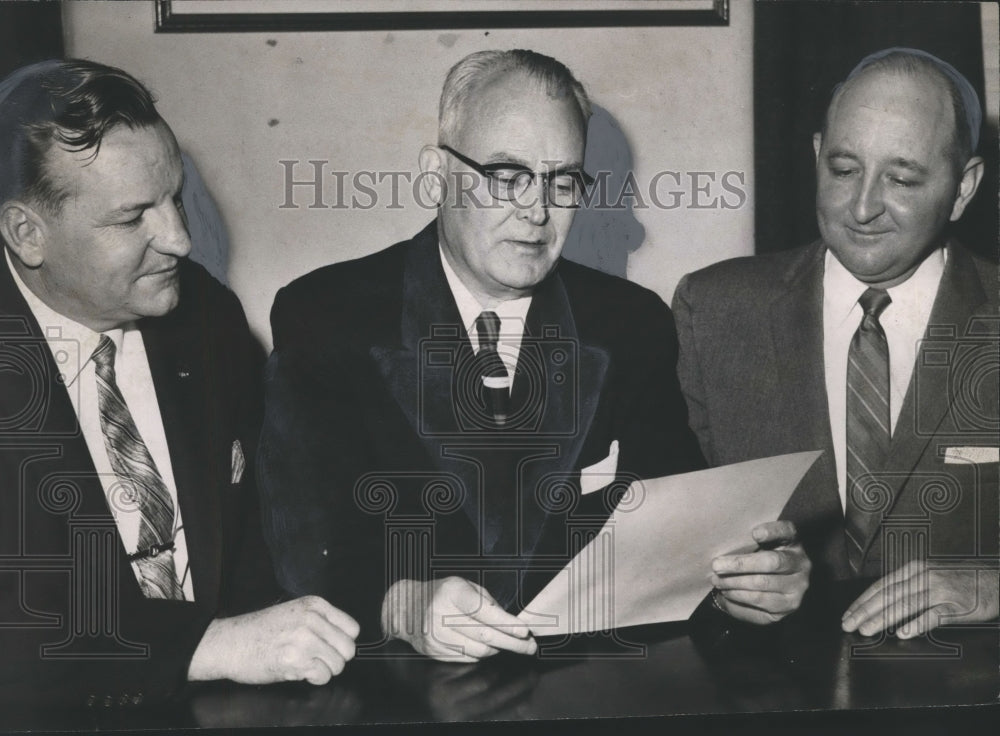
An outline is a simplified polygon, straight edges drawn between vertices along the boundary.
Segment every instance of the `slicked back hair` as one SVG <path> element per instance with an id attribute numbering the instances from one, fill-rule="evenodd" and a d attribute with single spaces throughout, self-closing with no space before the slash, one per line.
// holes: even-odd
<path id="1" fill-rule="evenodd" d="M 477 91 L 498 77 L 520 73 L 541 86 L 550 97 L 557 98 L 573 97 L 585 127 L 591 113 L 590 101 L 583 86 L 566 66 L 554 58 L 528 50 L 516 49 L 511 50 L 488 50 L 476 52 L 465 57 L 452 67 L 445 80 L 439 106 L 439 125 L 438 142 L 442 144 L 453 142 L 462 124 L 462 119 Z"/>
<path id="2" fill-rule="evenodd" d="M 47 169 L 46 162 L 49 151 L 56 145 L 71 152 L 92 151 L 92 158 L 98 154 L 103 137 L 120 124 L 136 130 L 162 122 L 151 93 L 137 80 L 122 70 L 94 62 L 74 60 L 44 62 L 16 71 L 8 80 L 17 75 L 23 77 L 0 101 L 0 204 L 13 199 L 22 199 L 57 212 L 70 192 L 63 191 Z"/>

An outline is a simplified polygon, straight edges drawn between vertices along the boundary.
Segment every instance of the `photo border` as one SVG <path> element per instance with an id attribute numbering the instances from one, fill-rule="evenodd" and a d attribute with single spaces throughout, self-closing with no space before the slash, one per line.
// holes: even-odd
<path id="1" fill-rule="evenodd" d="M 604 10 L 487 10 L 364 12 L 296 12 L 253 13 L 240 11 L 217 13 L 191 13 L 175 12 L 172 0 L 155 0 L 155 33 L 281 32 L 334 31 L 446 30 L 483 28 L 573 28 L 598 27 L 685 26 L 729 26 L 729 0 L 714 0 L 712 9 Z"/>

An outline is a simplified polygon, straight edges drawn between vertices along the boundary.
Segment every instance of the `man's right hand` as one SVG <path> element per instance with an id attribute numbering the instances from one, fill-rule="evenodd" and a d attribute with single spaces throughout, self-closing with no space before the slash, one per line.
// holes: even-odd
<path id="1" fill-rule="evenodd" d="M 399 580 L 387 591 L 382 608 L 382 625 L 388 635 L 406 641 L 418 652 L 438 660 L 457 662 L 473 662 L 504 650 L 531 655 L 538 649 L 526 625 L 514 616 L 504 611 L 482 587 L 461 577 L 449 577 L 431 581 Z"/>
<path id="2" fill-rule="evenodd" d="M 187 678 L 192 681 L 223 679 L 252 684 L 305 680 L 316 685 L 324 684 L 341 672 L 355 653 L 355 639 L 359 632 L 359 625 L 353 618 L 316 596 L 306 596 L 255 612 L 229 618 L 216 619 L 208 627 L 192 658 Z"/>

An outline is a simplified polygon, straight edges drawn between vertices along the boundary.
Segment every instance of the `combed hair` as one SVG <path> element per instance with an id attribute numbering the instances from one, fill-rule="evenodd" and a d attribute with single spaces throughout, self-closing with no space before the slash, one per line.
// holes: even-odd
<path id="1" fill-rule="evenodd" d="M 97 157 L 104 136 L 116 126 L 125 125 L 133 129 L 151 126 L 161 122 L 152 94 L 137 80 L 122 70 L 94 62 L 74 59 L 56 63 L 29 77 L 17 86 L 0 106 L 0 129 L 7 140 L 0 143 L 6 150 L 0 151 L 0 162 L 7 165 L 0 170 L 0 201 L 22 198 L 57 211 L 69 193 L 60 189 L 47 170 L 46 157 L 52 146 L 57 145 L 70 152 L 93 151 L 91 157 Z"/>
<path id="2" fill-rule="evenodd" d="M 461 118 L 468 106 L 471 97 L 486 84 L 500 76 L 519 73 L 542 85 L 548 95 L 555 98 L 562 98 L 572 95 L 585 124 L 591 113 L 590 101 L 583 86 L 566 66 L 554 58 L 528 50 L 515 49 L 511 50 L 488 50 L 476 52 L 465 57 L 451 68 L 445 80 L 439 106 L 439 143 L 443 144 L 453 140 L 462 123 Z"/>
<path id="3" fill-rule="evenodd" d="M 845 89 L 853 79 L 870 71 L 881 71 L 911 77 L 927 74 L 944 83 L 951 98 L 954 118 L 953 143 L 953 157 L 956 165 L 960 171 L 972 156 L 974 152 L 971 138 L 969 117 L 961 91 L 955 81 L 941 70 L 931 59 L 901 50 L 890 53 L 867 64 L 853 76 L 836 86 L 824 116 L 822 132 L 825 137 L 830 111 Z"/>

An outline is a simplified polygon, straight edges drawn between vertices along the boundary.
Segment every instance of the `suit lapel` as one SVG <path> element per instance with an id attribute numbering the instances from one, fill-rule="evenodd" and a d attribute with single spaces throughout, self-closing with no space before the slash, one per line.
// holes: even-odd
<path id="1" fill-rule="evenodd" d="M 474 464 L 448 456 L 446 449 L 461 433 L 461 423 L 454 409 L 453 390 L 469 383 L 460 376 L 456 387 L 456 374 L 472 363 L 472 352 L 464 326 L 440 263 L 435 221 L 412 240 L 404 255 L 400 332 L 372 346 L 370 352 L 384 384 L 403 413 L 434 467 L 439 471 L 456 475 L 464 488 L 465 502 L 462 507 L 471 522 L 479 529 L 479 478 Z"/>
<path id="2" fill-rule="evenodd" d="M 534 549 L 550 516 L 539 502 L 549 479 L 570 477 L 578 470 L 580 453 L 593 421 L 609 370 L 610 358 L 606 349 L 581 341 L 562 279 L 557 269 L 536 291 L 528 315 L 512 395 L 512 410 L 525 412 L 534 419 L 524 430 L 533 445 L 546 450 L 550 461 L 525 464 L 518 480 L 522 491 L 523 525 L 529 554 Z"/>
<path id="3" fill-rule="evenodd" d="M 974 264 L 966 252 L 949 244 L 947 264 L 941 280 L 925 333 L 919 348 L 912 376 L 895 427 L 885 468 L 891 471 L 887 477 L 891 500 L 884 516 L 891 512 L 917 463 L 954 403 L 962 387 L 961 383 L 952 380 L 954 373 L 941 367 L 941 341 L 947 341 L 953 348 L 965 333 L 968 321 L 978 307 L 986 302 L 987 298 Z M 867 552 L 877 534 L 880 525 L 872 524 L 863 547 Z"/>
<path id="4" fill-rule="evenodd" d="M 794 493 L 783 513 L 786 518 L 815 518 L 841 515 L 825 378 L 823 336 L 823 281 L 825 249 L 818 243 L 806 250 L 787 268 L 783 281 L 785 287 L 772 303 L 770 309 L 771 333 L 774 349 L 774 363 L 777 367 L 779 394 L 772 397 L 775 404 L 769 411 L 773 411 L 777 424 L 783 424 L 788 437 L 802 439 L 795 442 L 805 448 L 819 448 L 825 451 L 806 478 L 823 477 L 823 483 L 809 483 L 809 493 Z"/>
<path id="5" fill-rule="evenodd" d="M 0 396 L 0 418 L 10 425 L 3 429 L 31 428 L 48 436 L 65 437 L 64 450 L 82 450 L 88 461 L 83 467 L 92 468 L 85 442 L 79 430 L 78 421 L 57 367 L 47 346 L 43 332 L 17 287 L 9 270 L 5 258 L 0 254 L 0 339 L 4 348 L 0 353 L 0 370 L 4 383 Z"/>
<path id="6" fill-rule="evenodd" d="M 97 517 L 110 517 L 107 503 L 66 387 L 45 340 L 44 333 L 17 287 L 7 265 L 6 258 L 0 256 L 0 339 L 4 344 L 0 354 L 0 374 L 5 385 L 0 394 L 0 415 L 5 421 L 15 417 L 14 426 L 58 443 L 59 468 L 67 468 L 85 481 L 78 486 L 82 492 L 75 514 Z"/>
<path id="7" fill-rule="evenodd" d="M 372 347 L 371 354 L 383 379 L 437 469 L 458 476 L 467 491 L 463 511 L 477 530 L 482 530 L 479 472 L 457 447 L 489 447 L 496 444 L 497 434 L 476 429 L 460 418 L 454 408 L 453 395 L 473 388 L 479 376 L 464 375 L 466 367 L 473 366 L 471 345 L 440 263 L 436 230 L 434 223 L 413 239 L 404 260 L 402 309 L 399 342 L 387 341 Z M 550 460 L 524 462 L 519 469 L 518 484 L 522 489 L 522 554 L 530 554 L 538 541 L 545 516 L 535 500 L 534 491 L 547 475 L 571 472 L 595 413 L 608 368 L 608 356 L 601 348 L 580 344 L 566 291 L 557 271 L 536 290 L 528 316 L 512 393 L 512 417 L 523 411 L 524 421 L 513 421 L 501 434 L 504 444 L 523 446 L 524 456 Z"/>
<path id="8" fill-rule="evenodd" d="M 166 317 L 143 320 L 140 325 L 167 442 L 183 525 L 195 599 L 201 603 L 217 595 L 220 588 L 222 519 L 217 488 L 224 488 L 229 479 L 218 477 L 219 455 L 227 450 L 212 443 L 219 433 L 213 425 L 213 414 L 207 411 L 206 365 L 200 357 L 199 344 L 182 325 L 182 313 L 181 308 Z"/>

